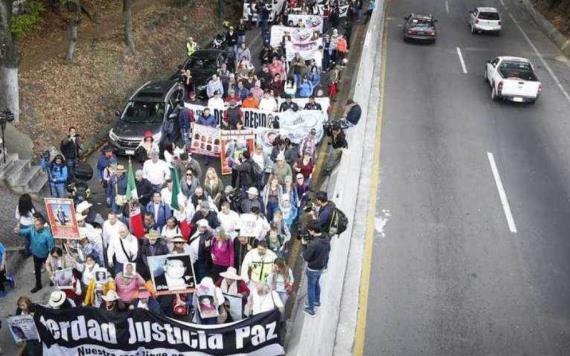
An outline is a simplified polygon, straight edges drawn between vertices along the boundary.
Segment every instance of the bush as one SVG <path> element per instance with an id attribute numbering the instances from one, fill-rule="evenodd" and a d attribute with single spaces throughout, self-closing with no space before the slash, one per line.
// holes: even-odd
<path id="1" fill-rule="evenodd" d="M 24 3 L 20 10 L 18 14 L 13 16 L 11 20 L 10 29 L 11 32 L 14 37 L 17 38 L 29 31 L 36 28 L 41 20 L 44 7 L 42 3 L 36 0 L 29 0 Z"/>

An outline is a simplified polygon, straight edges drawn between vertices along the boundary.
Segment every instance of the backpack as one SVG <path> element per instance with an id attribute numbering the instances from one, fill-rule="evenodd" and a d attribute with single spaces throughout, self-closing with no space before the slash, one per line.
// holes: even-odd
<path id="1" fill-rule="evenodd" d="M 344 213 L 339 209 L 335 207 L 332 214 L 328 232 L 330 236 L 335 235 L 339 235 L 345 231 L 346 231 L 348 223 L 348 219 Z"/>

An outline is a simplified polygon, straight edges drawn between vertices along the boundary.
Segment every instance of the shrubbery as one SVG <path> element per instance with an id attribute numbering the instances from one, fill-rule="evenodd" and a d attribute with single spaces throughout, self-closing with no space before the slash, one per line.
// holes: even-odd
<path id="1" fill-rule="evenodd" d="M 25 2 L 19 10 L 20 10 L 18 14 L 13 16 L 11 20 L 10 29 L 13 36 L 17 38 L 27 32 L 35 28 L 40 22 L 42 18 L 42 14 L 45 9 L 41 1 L 35 0 L 30 0 Z"/>

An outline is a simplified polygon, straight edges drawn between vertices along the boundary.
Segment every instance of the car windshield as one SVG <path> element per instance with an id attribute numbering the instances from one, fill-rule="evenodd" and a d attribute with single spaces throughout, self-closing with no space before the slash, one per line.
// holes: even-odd
<path id="1" fill-rule="evenodd" d="M 125 109 L 125 112 L 122 119 L 128 122 L 139 123 L 159 123 L 163 121 L 165 109 L 165 104 L 161 102 L 144 102 L 130 101 Z"/>
<path id="2" fill-rule="evenodd" d="M 431 28 L 433 27 L 433 23 L 431 20 L 419 19 L 412 19 L 410 24 L 412 27 Z"/>
<path id="3" fill-rule="evenodd" d="M 192 71 L 202 71 L 215 72 L 217 68 L 217 62 L 215 58 L 193 58 L 187 66 L 186 69 L 190 69 Z"/>
<path id="4" fill-rule="evenodd" d="M 500 20 L 499 14 L 495 12 L 480 12 L 478 18 L 484 20 Z"/>

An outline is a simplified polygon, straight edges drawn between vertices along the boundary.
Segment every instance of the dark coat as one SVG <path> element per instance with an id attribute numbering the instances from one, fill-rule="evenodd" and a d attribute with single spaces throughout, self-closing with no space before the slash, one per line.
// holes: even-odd
<path id="1" fill-rule="evenodd" d="M 147 179 L 143 178 L 141 181 L 135 180 L 135 182 L 140 204 L 144 206 L 146 206 L 150 200 L 153 193 L 153 189 L 152 185 Z"/>

